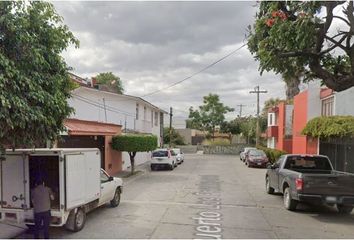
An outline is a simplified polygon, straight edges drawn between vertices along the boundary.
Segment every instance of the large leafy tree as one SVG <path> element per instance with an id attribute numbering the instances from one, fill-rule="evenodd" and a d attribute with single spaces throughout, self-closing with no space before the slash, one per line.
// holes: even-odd
<path id="1" fill-rule="evenodd" d="M 111 72 L 107 72 L 105 73 L 100 73 L 95 77 L 97 81 L 97 83 L 101 85 L 101 88 L 103 88 L 106 90 L 121 94 L 123 94 L 124 90 L 124 88 L 121 79 L 117 76 L 115 75 Z"/>
<path id="2" fill-rule="evenodd" d="M 3 152 L 5 147 L 33 146 L 42 144 L 47 140 L 54 140 L 63 128 L 63 121 L 72 111 L 66 100 L 70 97 L 71 82 L 68 75 L 68 66 L 60 55 L 71 43 L 78 46 L 78 42 L 66 25 L 63 24 L 62 19 L 55 11 L 51 3 L 40 1 L 0 1 L 0 147 Z"/>
<path id="3" fill-rule="evenodd" d="M 199 110 L 194 110 L 193 107 L 190 107 L 189 112 L 189 124 L 196 127 L 198 129 L 202 130 L 206 130 L 214 134 L 216 126 L 220 126 L 224 122 L 225 118 L 225 114 L 229 112 L 234 111 L 234 109 L 223 105 L 225 104 L 221 103 L 218 95 L 209 93 L 211 94 L 203 97 L 203 105 L 199 106 Z"/>
<path id="4" fill-rule="evenodd" d="M 354 44 L 352 40 L 354 32 L 354 17 L 353 13 L 354 5 L 353 1 L 277 1 L 273 2 L 261 1 L 259 5 L 259 10 L 256 16 L 255 24 L 249 30 L 248 45 L 249 49 L 260 63 L 260 71 L 272 71 L 283 74 L 283 78 L 288 80 L 297 75 L 303 75 L 305 80 L 309 80 L 315 78 L 321 79 L 326 86 L 336 91 L 342 91 L 354 86 Z"/>
<path id="5" fill-rule="evenodd" d="M 113 137 L 112 142 L 112 148 L 118 151 L 121 151 L 128 152 L 130 158 L 131 166 L 131 174 L 133 174 L 135 170 L 135 157 L 137 152 L 146 152 L 155 150 L 157 147 L 157 137 L 152 135 L 121 135 Z"/>

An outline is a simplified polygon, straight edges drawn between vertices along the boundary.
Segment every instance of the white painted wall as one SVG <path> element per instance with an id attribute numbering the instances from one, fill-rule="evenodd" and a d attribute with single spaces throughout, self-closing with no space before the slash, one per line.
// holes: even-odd
<path id="1" fill-rule="evenodd" d="M 321 116 L 321 110 L 322 102 L 320 98 L 321 83 L 319 80 L 315 80 L 308 83 L 308 102 L 307 117 L 307 121 L 308 121 L 316 117 Z"/>
<path id="2" fill-rule="evenodd" d="M 143 133 L 151 133 L 157 136 L 159 140 L 160 134 L 160 110 L 148 104 L 148 103 L 130 96 L 121 95 L 84 87 L 80 87 L 73 91 L 73 97 L 68 100 L 70 106 L 74 108 L 75 112 L 71 117 L 84 120 L 104 122 L 122 125 L 122 130 L 124 133 L 124 129 L 134 130 Z M 136 157 L 136 166 L 150 160 L 151 153 L 138 153 Z M 130 160 L 128 154 L 123 152 L 122 154 L 123 158 L 123 170 L 127 169 L 130 165 Z M 138 114 L 138 119 L 136 119 L 136 107 L 139 103 Z M 157 121 L 157 126 L 155 123 L 155 112 L 158 112 Z M 151 113 L 153 113 L 153 119 L 151 119 Z M 106 107 L 106 112 L 104 109 L 104 104 Z M 144 106 L 146 110 L 144 112 Z"/>
<path id="3" fill-rule="evenodd" d="M 335 115 L 354 115 L 354 109 L 353 105 L 354 101 L 354 87 L 351 88 L 344 91 L 335 93 L 334 110 Z"/>

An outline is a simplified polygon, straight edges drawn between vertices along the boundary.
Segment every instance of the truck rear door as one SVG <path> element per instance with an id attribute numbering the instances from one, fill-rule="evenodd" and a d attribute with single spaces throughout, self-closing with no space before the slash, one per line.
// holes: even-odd
<path id="1" fill-rule="evenodd" d="M 29 185 L 28 166 L 28 155 L 16 154 L 17 155 L 7 154 L 5 160 L 0 161 L 1 169 L 1 179 L 0 177 L 1 185 L 1 207 L 3 208 L 22 209 L 26 209 L 29 205 L 30 201 L 29 196 Z"/>
<path id="2" fill-rule="evenodd" d="M 304 193 L 313 194 L 328 195 L 341 196 L 345 195 L 350 196 L 354 195 L 354 174 L 335 172 L 335 171 L 330 174 L 303 174 L 304 180 Z"/>

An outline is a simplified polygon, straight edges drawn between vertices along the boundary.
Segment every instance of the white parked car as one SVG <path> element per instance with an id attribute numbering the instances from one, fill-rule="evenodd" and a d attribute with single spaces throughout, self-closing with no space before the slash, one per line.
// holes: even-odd
<path id="1" fill-rule="evenodd" d="M 151 170 L 155 170 L 160 167 L 167 167 L 171 170 L 173 170 L 177 165 L 177 163 L 175 157 L 172 156 L 172 151 L 169 149 L 158 149 L 152 152 L 151 161 Z"/>
<path id="2" fill-rule="evenodd" d="M 184 162 L 184 154 L 181 150 L 180 148 L 173 148 L 172 151 L 172 156 L 174 156 L 176 160 L 177 165 L 178 164 L 182 164 L 180 163 Z"/>
<path id="3" fill-rule="evenodd" d="M 247 154 L 245 153 L 252 149 L 256 149 L 258 148 L 250 147 L 245 147 L 242 151 L 241 149 L 240 156 L 240 160 L 244 162 L 245 162 L 246 156 L 245 154 Z"/>

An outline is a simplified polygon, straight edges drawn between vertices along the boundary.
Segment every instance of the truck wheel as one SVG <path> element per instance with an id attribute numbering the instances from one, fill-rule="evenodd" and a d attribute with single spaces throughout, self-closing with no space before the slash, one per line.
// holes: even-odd
<path id="1" fill-rule="evenodd" d="M 65 225 L 66 229 L 70 231 L 77 232 L 83 229 L 84 226 L 86 221 L 86 213 L 82 208 L 78 208 L 75 214 L 75 209 L 70 212 L 69 216 Z"/>
<path id="2" fill-rule="evenodd" d="M 273 194 L 274 192 L 274 188 L 270 187 L 269 177 L 267 175 L 266 180 L 266 192 L 269 194 Z"/>
<path id="3" fill-rule="evenodd" d="M 120 194 L 120 190 L 118 187 L 115 192 L 115 194 L 113 198 L 110 202 L 111 207 L 117 207 L 120 203 L 120 198 L 121 198 L 120 196 L 121 192 Z"/>
<path id="4" fill-rule="evenodd" d="M 288 187 L 286 187 L 284 191 L 283 199 L 284 201 L 284 205 L 286 209 L 292 211 L 296 210 L 296 207 L 298 202 L 296 200 L 292 199 L 290 191 L 290 188 Z"/>
<path id="5" fill-rule="evenodd" d="M 350 214 L 352 212 L 353 208 L 353 206 L 348 206 L 340 204 L 337 204 L 336 206 L 339 213 L 344 214 Z"/>

